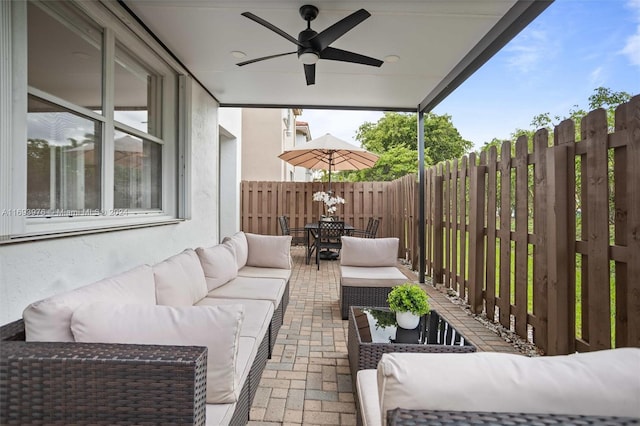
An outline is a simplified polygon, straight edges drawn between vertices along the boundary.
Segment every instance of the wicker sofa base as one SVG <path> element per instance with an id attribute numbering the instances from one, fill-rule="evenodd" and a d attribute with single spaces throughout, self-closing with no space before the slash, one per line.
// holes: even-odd
<path id="1" fill-rule="evenodd" d="M 439 426 L 444 424 L 450 425 L 571 425 L 640 425 L 640 419 L 625 417 L 594 416 L 576 415 L 548 414 L 508 413 L 482 412 L 437 411 L 398 409 L 387 411 L 387 426 Z"/>
<path id="2" fill-rule="evenodd" d="M 268 358 L 271 359 L 272 352 L 275 345 L 278 333 L 282 324 L 283 324 L 284 314 L 287 308 L 289 300 L 289 282 L 287 282 L 280 304 L 275 308 L 274 313 L 271 320 L 269 334 L 269 349 Z"/>
<path id="3" fill-rule="evenodd" d="M 387 297 L 392 287 L 363 287 L 345 286 L 341 285 L 341 315 L 343 320 L 348 320 L 349 308 L 353 306 L 388 307 Z"/>
<path id="4" fill-rule="evenodd" d="M 94 424 L 98 425 L 145 424 L 205 425 L 206 416 L 206 347 L 53 342 L 24 342 L 24 322 L 19 320 L 0 327 L 0 425 L 49 425 Z M 250 408 L 269 354 L 270 333 L 261 342 L 247 379 L 243 385 L 230 425 L 244 425 L 248 422 Z"/>

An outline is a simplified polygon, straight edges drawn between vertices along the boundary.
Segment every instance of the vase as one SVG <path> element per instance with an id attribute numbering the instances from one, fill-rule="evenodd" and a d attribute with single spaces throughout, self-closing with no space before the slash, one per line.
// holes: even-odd
<path id="1" fill-rule="evenodd" d="M 411 312 L 407 311 L 403 312 L 398 311 L 396 314 L 396 319 L 398 326 L 402 328 L 411 330 L 416 328 L 419 324 L 420 316 L 416 315 Z"/>
<path id="2" fill-rule="evenodd" d="M 332 221 L 334 220 L 333 216 L 328 216 L 322 215 L 321 220 L 324 221 Z"/>

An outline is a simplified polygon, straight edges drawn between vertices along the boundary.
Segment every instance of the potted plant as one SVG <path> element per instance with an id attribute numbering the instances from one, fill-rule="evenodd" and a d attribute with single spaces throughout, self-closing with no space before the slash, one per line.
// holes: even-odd
<path id="1" fill-rule="evenodd" d="M 390 310 L 396 313 L 396 320 L 399 326 L 406 329 L 413 329 L 418 326 L 420 317 L 428 313 L 430 309 L 428 302 L 428 297 L 426 293 L 418 284 L 406 283 L 401 285 L 393 287 L 388 296 L 387 300 L 389 304 Z"/>

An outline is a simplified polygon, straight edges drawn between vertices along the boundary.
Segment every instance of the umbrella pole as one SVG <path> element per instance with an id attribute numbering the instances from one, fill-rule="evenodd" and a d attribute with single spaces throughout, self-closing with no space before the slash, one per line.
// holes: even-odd
<path id="1" fill-rule="evenodd" d="M 329 154 L 329 160 L 328 179 L 328 194 L 331 195 L 331 172 L 333 157 L 333 151 L 330 151 Z"/>

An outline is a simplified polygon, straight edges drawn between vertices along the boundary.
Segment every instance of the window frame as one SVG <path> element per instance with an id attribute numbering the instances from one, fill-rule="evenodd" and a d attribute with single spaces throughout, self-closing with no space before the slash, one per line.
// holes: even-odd
<path id="1" fill-rule="evenodd" d="M 186 72 L 162 47 L 116 3 L 81 2 L 70 1 L 62 5 L 32 0 L 39 7 L 59 9 L 72 6 L 80 10 L 103 29 L 102 63 L 102 115 L 88 109 L 28 85 L 25 71 L 27 67 L 27 2 L 8 2 L 11 16 L 12 90 L 12 141 L 9 149 L 12 158 L 9 162 L 14 170 L 24 169 L 23 173 L 11 175 L 10 194 L 0 193 L 0 206 L 8 206 L 0 211 L 0 243 L 8 240 L 52 236 L 58 237 L 65 234 L 92 233 L 102 230 L 124 229 L 173 223 L 186 219 L 190 210 L 190 196 L 185 176 L 189 175 L 190 146 L 186 126 L 190 118 L 190 108 L 179 110 L 179 104 L 184 105 L 192 80 L 185 76 Z M 99 214 L 92 216 L 52 217 L 27 217 L 26 131 L 27 95 L 33 95 L 91 119 L 102 123 L 101 205 Z M 123 211 L 114 207 L 114 134 L 117 129 L 160 145 L 162 150 L 162 172 L 161 209 Z M 128 54 L 162 78 L 160 121 L 160 138 L 114 120 L 114 80 L 116 43 L 126 47 Z M 2 19 L 6 20 L 5 7 Z"/>

